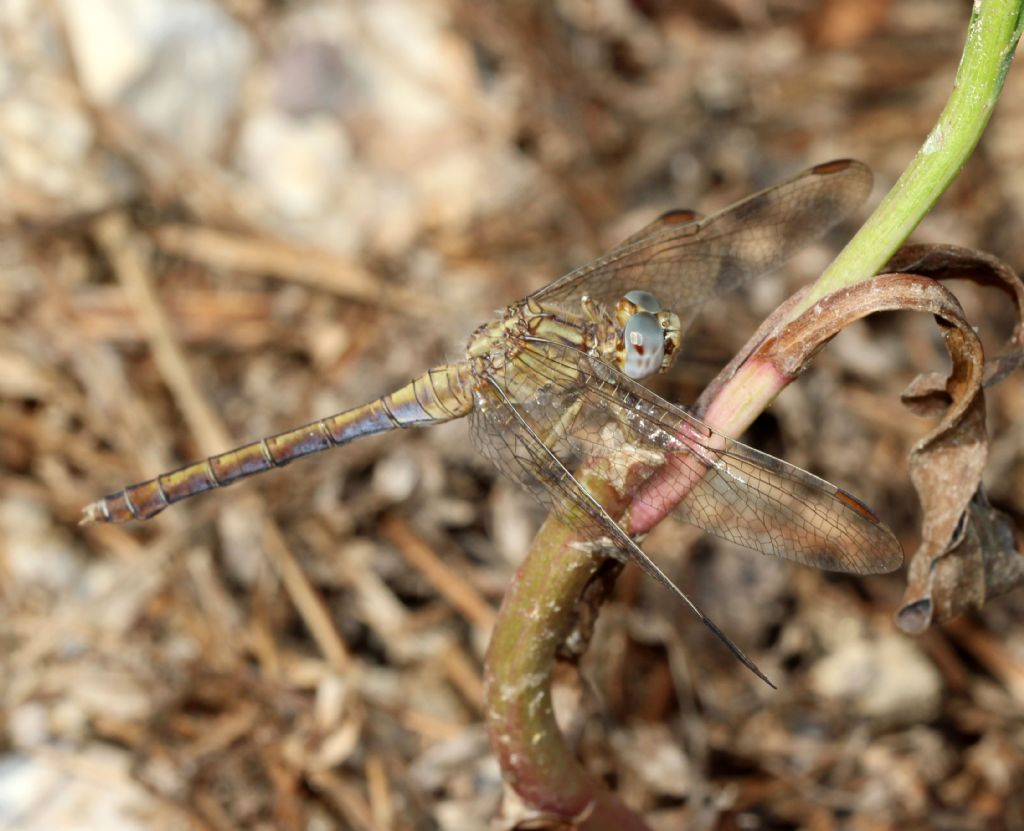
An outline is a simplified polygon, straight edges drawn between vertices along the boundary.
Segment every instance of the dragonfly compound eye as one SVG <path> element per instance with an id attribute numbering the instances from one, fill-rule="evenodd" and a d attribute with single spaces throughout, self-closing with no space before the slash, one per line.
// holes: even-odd
<path id="1" fill-rule="evenodd" d="M 638 310 L 655 314 L 663 309 L 656 296 L 649 292 L 642 290 L 631 290 L 624 295 L 624 299 L 635 305 Z"/>
<path id="2" fill-rule="evenodd" d="M 665 331 L 656 315 L 642 310 L 630 316 L 623 329 L 624 355 L 622 369 L 628 377 L 638 380 L 646 378 L 658 372 L 662 367 L 665 351 Z"/>

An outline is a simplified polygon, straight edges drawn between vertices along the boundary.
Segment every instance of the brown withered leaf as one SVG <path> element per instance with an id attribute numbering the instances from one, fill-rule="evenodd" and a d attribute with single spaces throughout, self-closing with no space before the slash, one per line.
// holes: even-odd
<path id="1" fill-rule="evenodd" d="M 1024 578 L 1024 557 L 1021 546 L 1022 542 L 1012 519 L 990 505 L 983 488 L 979 488 L 969 507 L 969 518 L 964 538 L 960 545 L 975 545 L 980 548 L 985 567 L 985 599 L 1003 594 L 1020 585 Z"/>
<path id="2" fill-rule="evenodd" d="M 934 372 L 917 377 L 902 395 L 903 404 L 920 415 L 936 415 L 946 405 L 946 416 L 935 430 L 915 446 L 910 455 L 911 474 L 924 510 L 922 542 L 910 566 L 907 589 L 896 620 L 905 631 L 919 634 L 934 620 L 943 621 L 984 605 L 987 599 L 1024 583 L 1024 562 L 1012 520 L 990 506 L 979 483 L 989 449 L 982 386 L 992 386 L 1024 362 L 1024 285 L 1014 271 L 991 255 L 954 246 L 911 246 L 900 249 L 887 267 L 937 279 L 965 279 L 1007 292 L 1017 311 L 1017 324 L 999 357 L 981 364 L 980 382 L 976 371 L 981 355 L 966 339 L 946 337 L 953 359 L 953 370 L 947 379 Z"/>
<path id="3" fill-rule="evenodd" d="M 984 358 L 980 342 L 972 329 L 968 336 L 962 328 L 939 319 L 952 363 L 952 370 L 940 389 L 934 374 L 916 379 L 901 398 L 917 413 L 933 409 L 935 400 L 944 392 L 950 402 L 939 425 L 913 447 L 909 459 L 910 474 L 922 506 L 921 543 L 909 566 L 907 586 L 896 621 L 905 632 L 916 634 L 924 631 L 935 617 L 936 610 L 947 611 L 957 607 L 962 611 L 983 601 L 984 566 L 979 556 L 957 556 L 956 540 L 961 537 L 965 512 L 979 485 L 988 456 L 988 445 L 983 388 Z"/>
<path id="4" fill-rule="evenodd" d="M 915 633 L 926 627 L 931 619 L 941 621 L 953 618 L 971 609 L 981 608 L 987 600 L 1009 591 L 1024 582 L 1024 558 L 1021 554 L 1020 540 L 1012 519 L 989 504 L 983 488 L 979 486 L 971 500 L 947 550 L 933 560 L 929 577 L 929 594 L 904 604 L 897 617 L 900 626 L 909 632 Z"/>
<path id="5" fill-rule="evenodd" d="M 984 386 L 990 387 L 1024 364 L 1024 284 L 1014 270 L 997 258 L 983 252 L 951 245 L 932 245 L 914 244 L 904 246 L 894 255 L 884 270 L 888 272 L 905 272 L 940 279 L 963 279 L 1001 290 L 1009 296 L 1016 308 L 1017 322 L 1000 355 L 995 358 L 986 360 Z"/>

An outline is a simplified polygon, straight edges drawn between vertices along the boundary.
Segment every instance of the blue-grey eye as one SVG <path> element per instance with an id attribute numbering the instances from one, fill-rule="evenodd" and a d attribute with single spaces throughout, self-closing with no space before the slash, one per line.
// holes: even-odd
<path id="1" fill-rule="evenodd" d="M 646 378 L 659 371 L 663 363 L 665 343 L 664 331 L 655 314 L 646 311 L 634 314 L 629 318 L 623 330 L 625 350 L 625 356 L 623 370 L 628 377 L 638 380 Z M 632 302 L 638 302 L 627 295 Z"/>
<path id="2" fill-rule="evenodd" d="M 635 304 L 641 311 L 655 314 L 662 310 L 659 301 L 652 293 L 642 290 L 631 290 L 624 295 L 625 299 Z"/>

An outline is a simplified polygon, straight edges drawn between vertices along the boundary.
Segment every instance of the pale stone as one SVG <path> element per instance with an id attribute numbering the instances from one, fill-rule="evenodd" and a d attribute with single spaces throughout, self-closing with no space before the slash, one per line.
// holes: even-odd
<path id="1" fill-rule="evenodd" d="M 293 117 L 270 109 L 255 114 L 246 121 L 240 139 L 240 164 L 243 170 L 278 210 L 290 218 L 317 218 L 329 208 L 342 184 L 351 159 L 352 149 L 346 133 L 338 122 L 324 115 Z"/>
<path id="2" fill-rule="evenodd" d="M 911 640 L 904 636 L 892 635 L 873 640 L 857 638 L 841 645 L 831 654 L 819 661 L 811 671 L 810 682 L 815 692 L 824 698 L 836 700 L 850 708 L 855 715 L 888 725 L 928 722 L 937 715 L 941 701 L 942 681 L 939 672 Z"/>
<path id="3" fill-rule="evenodd" d="M 174 144 L 181 153 L 205 158 L 219 150 L 227 121 L 234 115 L 252 51 L 245 31 L 215 3 L 197 0 L 63 0 L 69 38 L 85 91 L 93 101 L 104 106 L 122 108 L 142 124 Z"/>

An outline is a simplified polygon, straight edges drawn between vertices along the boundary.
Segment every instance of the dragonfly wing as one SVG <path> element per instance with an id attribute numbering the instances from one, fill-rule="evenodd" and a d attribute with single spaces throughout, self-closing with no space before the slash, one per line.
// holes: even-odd
<path id="1" fill-rule="evenodd" d="M 551 421 L 551 413 L 556 413 L 568 406 L 573 393 L 564 386 L 542 381 L 529 384 L 534 394 L 526 399 L 518 399 L 515 394 L 516 385 L 505 382 L 506 378 L 491 378 L 490 385 L 480 385 L 475 389 L 476 403 L 469 419 L 471 438 L 479 450 L 502 473 L 522 486 L 547 508 L 554 511 L 568 526 L 598 531 L 588 514 L 581 514 L 570 494 L 562 484 L 565 471 L 574 471 L 582 461 L 576 447 L 557 436 L 547 435 L 544 452 L 540 454 L 530 430 L 544 431 L 543 425 Z"/>
<path id="2" fill-rule="evenodd" d="M 572 449 L 574 457 L 602 465 L 617 487 L 632 495 L 634 515 L 638 508 L 660 513 L 672 504 L 672 514 L 717 536 L 761 552 L 822 569 L 860 574 L 889 572 L 901 565 L 903 554 L 899 542 L 868 508 L 844 491 L 810 473 L 719 434 L 685 412 L 610 367 L 573 348 L 548 342 L 527 342 L 518 356 L 523 372 L 545 379 L 552 388 L 565 388 L 565 399 L 574 399 L 572 420 L 551 413 L 538 428 L 552 446 Z"/>
<path id="3" fill-rule="evenodd" d="M 852 160 L 839 160 L 816 166 L 783 183 L 753 195 L 705 219 L 695 221 L 691 211 L 669 212 L 639 231 L 610 252 L 556 280 L 532 295 L 537 300 L 575 313 L 584 294 L 610 308 L 627 292 L 638 288 L 653 293 L 665 308 L 677 312 L 684 324 L 690 322 L 706 298 L 733 289 L 750 278 L 779 265 L 804 246 L 817 239 L 857 208 L 871 191 L 872 175 L 867 166 Z"/>
<path id="4" fill-rule="evenodd" d="M 680 589 L 615 521 L 587 488 L 579 482 L 568 465 L 575 454 L 569 442 L 560 442 L 552 436 L 543 438 L 536 429 L 543 426 L 524 407 L 512 401 L 499 379 L 488 377 L 489 388 L 477 391 L 477 405 L 470 417 L 473 440 L 485 455 L 506 475 L 525 486 L 538 499 L 553 510 L 562 522 L 580 533 L 588 540 L 600 540 L 604 546 L 635 562 L 650 576 L 668 588 L 692 610 L 696 615 L 745 666 L 770 686 L 776 687 L 748 656 Z M 564 384 L 554 384 L 550 394 L 571 397 L 571 390 Z"/>
<path id="5" fill-rule="evenodd" d="M 701 214 L 691 209 L 672 209 L 663 213 L 649 223 L 620 242 L 614 250 L 624 248 L 636 243 L 643 244 L 667 231 L 674 230 L 679 233 L 682 226 L 691 225 L 697 225 L 706 218 Z"/>

